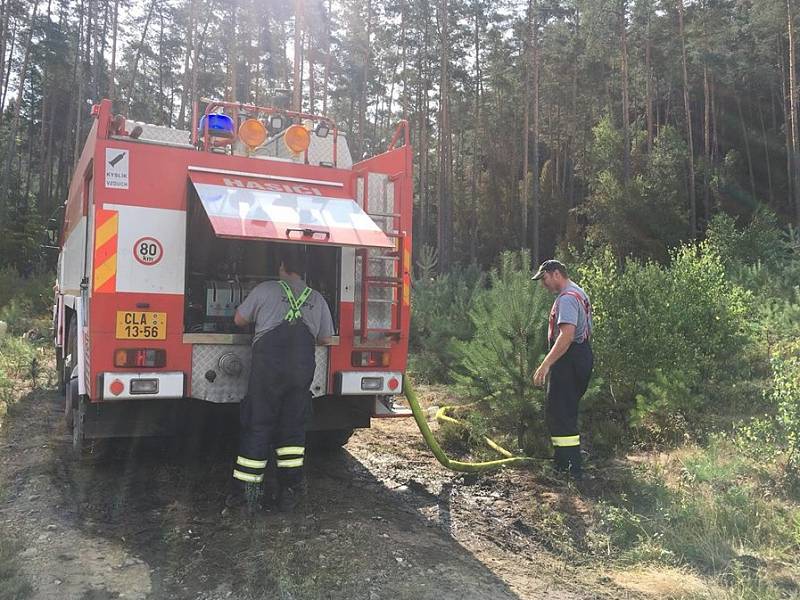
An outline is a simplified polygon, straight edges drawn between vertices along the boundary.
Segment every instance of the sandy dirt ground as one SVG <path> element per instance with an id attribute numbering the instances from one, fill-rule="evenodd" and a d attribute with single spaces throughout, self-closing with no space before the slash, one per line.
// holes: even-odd
<path id="1" fill-rule="evenodd" d="M 27 394 L 10 412 L 0 432 L 0 536 L 13 541 L 21 576 L 29 581 L 36 599 L 293 599 L 438 600 L 538 598 L 565 599 L 638 597 L 636 592 L 618 587 L 612 578 L 575 560 L 567 561 L 537 533 L 536 520 L 555 513 L 579 523 L 584 517 L 581 497 L 571 488 L 540 482 L 533 472 L 511 471 L 468 477 L 444 470 L 433 459 L 412 419 L 375 420 L 372 429 L 358 431 L 342 451 L 312 454 L 307 459 L 308 496 L 305 504 L 292 514 L 264 513 L 250 519 L 223 509 L 236 441 L 235 430 L 214 417 L 190 438 L 104 442 L 80 458 L 73 455 L 61 414 L 61 400 L 53 390 Z"/>

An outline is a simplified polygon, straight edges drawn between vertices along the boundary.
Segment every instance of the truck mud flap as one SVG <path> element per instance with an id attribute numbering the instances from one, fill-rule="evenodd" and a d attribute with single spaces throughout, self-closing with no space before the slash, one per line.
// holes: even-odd
<path id="1" fill-rule="evenodd" d="M 374 397 L 368 396 L 325 396 L 313 399 L 310 417 L 307 422 L 306 429 L 310 431 L 315 430 L 325 430 L 369 428 L 374 404 Z"/>
<path id="2" fill-rule="evenodd" d="M 180 416 L 185 408 L 185 403 L 181 401 L 163 401 L 135 400 L 133 401 L 116 401 L 112 403 L 91 403 L 86 406 L 84 418 L 84 439 L 94 439 L 136 437 L 169 436 L 177 432 L 180 421 Z"/>

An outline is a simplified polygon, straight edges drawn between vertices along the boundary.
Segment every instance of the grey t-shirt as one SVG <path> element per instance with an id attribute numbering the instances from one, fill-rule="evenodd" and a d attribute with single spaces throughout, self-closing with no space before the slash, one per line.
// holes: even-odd
<path id="1" fill-rule="evenodd" d="M 571 281 L 555 301 L 556 319 L 556 326 L 563 323 L 575 325 L 576 329 L 574 338 L 574 342 L 581 343 L 591 336 L 592 324 L 590 312 L 588 316 L 585 304 L 589 304 L 589 298 L 584 290 Z M 566 292 L 574 292 L 584 299 L 585 303 L 579 301 L 576 297 Z"/>
<path id="2" fill-rule="evenodd" d="M 282 323 L 289 310 L 289 302 L 283 289 L 278 281 L 265 281 L 255 287 L 237 309 L 240 316 L 250 322 L 255 324 L 255 332 L 253 343 L 266 333 L 274 329 Z M 314 289 L 301 307 L 302 319 L 315 339 L 330 337 L 334 335 L 334 327 L 330 310 L 323 296 Z M 297 299 L 306 287 L 305 281 L 287 281 Z"/>

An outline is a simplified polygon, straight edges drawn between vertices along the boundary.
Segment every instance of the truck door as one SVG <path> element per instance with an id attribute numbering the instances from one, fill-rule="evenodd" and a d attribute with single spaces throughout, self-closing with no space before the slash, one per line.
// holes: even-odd
<path id="1" fill-rule="evenodd" d="M 355 330 L 362 343 L 389 338 L 407 354 L 410 310 L 411 237 L 412 221 L 412 157 L 407 124 L 401 123 L 388 151 L 352 166 L 357 178 L 356 187 L 359 205 L 381 228 L 392 241 L 392 248 L 360 248 L 356 254 L 356 283 Z M 402 133 L 405 143 L 401 147 L 393 148 Z"/>

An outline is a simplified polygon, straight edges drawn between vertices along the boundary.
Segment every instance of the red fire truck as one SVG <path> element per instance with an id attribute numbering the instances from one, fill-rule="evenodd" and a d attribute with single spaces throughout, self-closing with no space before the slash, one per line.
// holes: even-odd
<path id="1" fill-rule="evenodd" d="M 280 244 L 300 244 L 305 255 L 305 281 L 324 296 L 332 310 L 337 334 L 332 346 L 316 348 L 317 367 L 312 386 L 313 418 L 308 429 L 322 431 L 329 444 L 344 444 L 354 428 L 368 427 L 371 418 L 408 415 L 393 402 L 401 391 L 408 350 L 412 212 L 412 154 L 407 123 L 401 121 L 385 153 L 353 163 L 345 135 L 330 118 L 274 108 L 208 100 L 195 103 L 192 132 L 135 122 L 113 113 L 109 99 L 93 107 L 93 122 L 70 185 L 61 237 L 54 313 L 55 343 L 65 398 L 65 417 L 77 448 L 90 439 L 171 434 L 187 421 L 187 413 L 200 402 L 219 404 L 239 403 L 247 391 L 252 331 L 237 329 L 232 318 L 236 307 L 257 283 L 279 276 L 275 249 Z"/>

